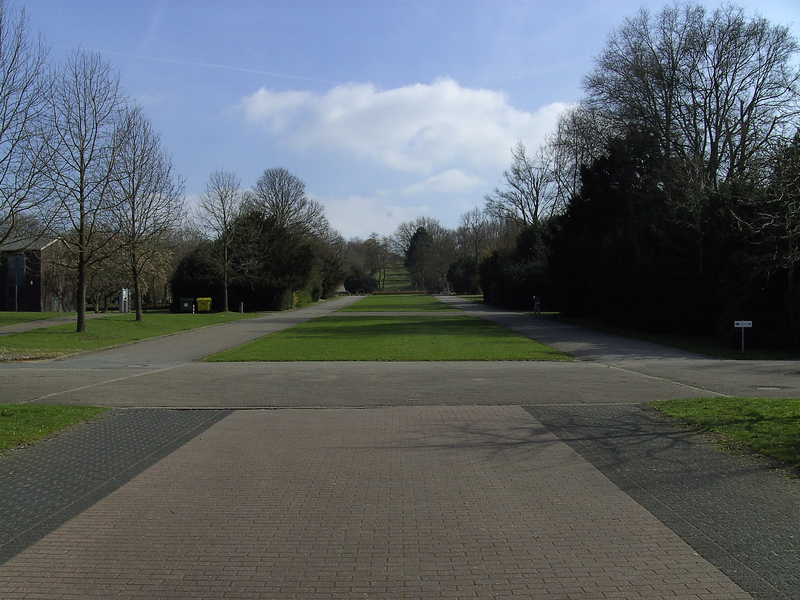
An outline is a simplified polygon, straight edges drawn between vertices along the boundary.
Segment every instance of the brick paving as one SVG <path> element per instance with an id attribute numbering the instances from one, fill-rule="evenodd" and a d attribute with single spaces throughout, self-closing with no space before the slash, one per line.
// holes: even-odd
<path id="1" fill-rule="evenodd" d="M 0 458 L 0 563 L 10 558 L 54 529 L 76 516 L 228 414 L 224 411 L 131 410 L 110 412 L 87 424 L 70 428 L 59 435 L 36 445 Z"/>
<path id="2" fill-rule="evenodd" d="M 252 365 L 207 365 L 193 362 L 213 348 L 228 347 L 341 307 L 353 299 L 341 299 L 324 305 L 41 365 L 1 365 L 0 402 L 27 400 L 229 410 L 118 410 L 101 420 L 0 460 L 0 598 L 469 598 L 636 598 L 797 600 L 800 575 L 799 484 L 747 459 L 726 456 L 640 408 L 642 400 L 709 393 L 797 395 L 800 373 L 791 363 L 718 361 L 482 307 L 458 306 L 580 356 L 580 364 L 507 363 L 365 363 Z M 235 410 L 276 406 L 282 410 Z"/>
<path id="3" fill-rule="evenodd" d="M 25 598 L 327 598 L 558 598 L 744 599 L 750 597 L 660 521 L 519 406 L 415 407 L 370 409 L 242 411 L 232 413 L 0 566 L 0 597 L 9 600 Z"/>
<path id="4" fill-rule="evenodd" d="M 694 549 L 759 599 L 787 600 L 800 598 L 800 487 L 799 472 L 786 470 L 781 465 L 726 451 L 701 434 L 689 428 L 678 427 L 648 406 L 631 404 L 609 406 L 538 406 L 525 408 L 539 421 L 687 542 Z"/>

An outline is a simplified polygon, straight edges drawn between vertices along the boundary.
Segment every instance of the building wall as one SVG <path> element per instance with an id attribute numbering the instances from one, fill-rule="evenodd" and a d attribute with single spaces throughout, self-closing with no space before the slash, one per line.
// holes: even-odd
<path id="1" fill-rule="evenodd" d="M 69 270 L 58 266 L 57 259 L 62 251 L 60 242 L 55 242 L 40 250 L 5 251 L 0 253 L 0 311 L 34 312 L 49 311 L 75 311 L 75 302 L 74 277 Z M 24 270 L 20 273 L 15 264 L 20 260 L 24 261 Z"/>

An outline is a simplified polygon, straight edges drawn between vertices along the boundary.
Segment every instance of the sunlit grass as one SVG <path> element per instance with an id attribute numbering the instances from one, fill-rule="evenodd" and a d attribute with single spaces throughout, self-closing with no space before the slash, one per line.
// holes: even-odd
<path id="1" fill-rule="evenodd" d="M 0 311 L 0 327 L 41 320 L 45 320 L 54 318 L 74 316 L 74 313 L 54 312 L 10 312 Z"/>
<path id="2" fill-rule="evenodd" d="M 322 317 L 265 337 L 240 347 L 214 355 L 206 359 L 210 361 L 457 361 L 538 360 L 571 360 L 570 356 L 484 320 L 463 315 L 443 316 L 425 317 L 341 316 Z"/>
<path id="3" fill-rule="evenodd" d="M 398 295 L 370 295 L 340 310 L 339 312 L 384 312 L 444 311 L 457 312 L 457 310 L 432 296 L 424 294 L 402 294 Z"/>
<path id="4" fill-rule="evenodd" d="M 103 413 L 108 409 L 98 407 L 19 404 L 5 404 L 0 406 L 0 453 L 19 446 L 29 445 L 36 441 L 49 436 L 62 429 L 93 418 Z"/>
<path id="5" fill-rule="evenodd" d="M 654 407 L 665 414 L 720 436 L 722 440 L 733 446 L 742 445 L 772 458 L 800 467 L 800 399 L 730 398 L 701 398 L 652 402 Z"/>
<path id="6" fill-rule="evenodd" d="M 58 357 L 120 345 L 153 337 L 182 332 L 201 327 L 234 321 L 255 316 L 254 314 L 227 313 L 178 314 L 147 314 L 142 322 L 137 322 L 134 315 L 115 315 L 87 321 L 87 332 L 77 333 L 75 323 L 37 329 L 27 332 L 0 337 L 0 361 L 19 360 L 28 360 Z"/>

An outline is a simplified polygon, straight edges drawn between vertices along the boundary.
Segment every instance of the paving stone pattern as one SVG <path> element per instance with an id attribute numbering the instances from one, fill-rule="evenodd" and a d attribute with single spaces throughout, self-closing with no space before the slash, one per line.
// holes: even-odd
<path id="1" fill-rule="evenodd" d="M 751 597 L 520 407 L 403 407 L 375 409 L 236 411 L 0 567 L 0 598 L 131 598 L 346 599 L 359 598 L 522 598 L 572 599 L 624 598 L 737 600 Z"/>
<path id="2" fill-rule="evenodd" d="M 108 413 L 93 422 L 69 429 L 52 439 L 0 458 L 0 564 L 104 497 L 211 425 L 227 415 L 228 411 L 127 410 Z"/>
<path id="3" fill-rule="evenodd" d="M 535 406 L 526 410 L 589 461 L 611 480 L 678 534 L 700 553 L 756 598 L 774 600 L 797 600 L 800 596 L 800 486 L 797 479 L 777 472 L 772 465 L 744 455 L 734 455 L 715 446 L 712 441 L 691 430 L 678 427 L 645 405 Z"/>

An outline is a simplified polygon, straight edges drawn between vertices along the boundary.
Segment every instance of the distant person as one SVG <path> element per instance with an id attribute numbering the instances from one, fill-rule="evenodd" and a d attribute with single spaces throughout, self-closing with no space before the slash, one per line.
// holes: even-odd
<path id="1" fill-rule="evenodd" d="M 534 314 L 537 318 L 540 314 L 540 300 L 538 296 L 534 295 L 533 298 Z"/>

